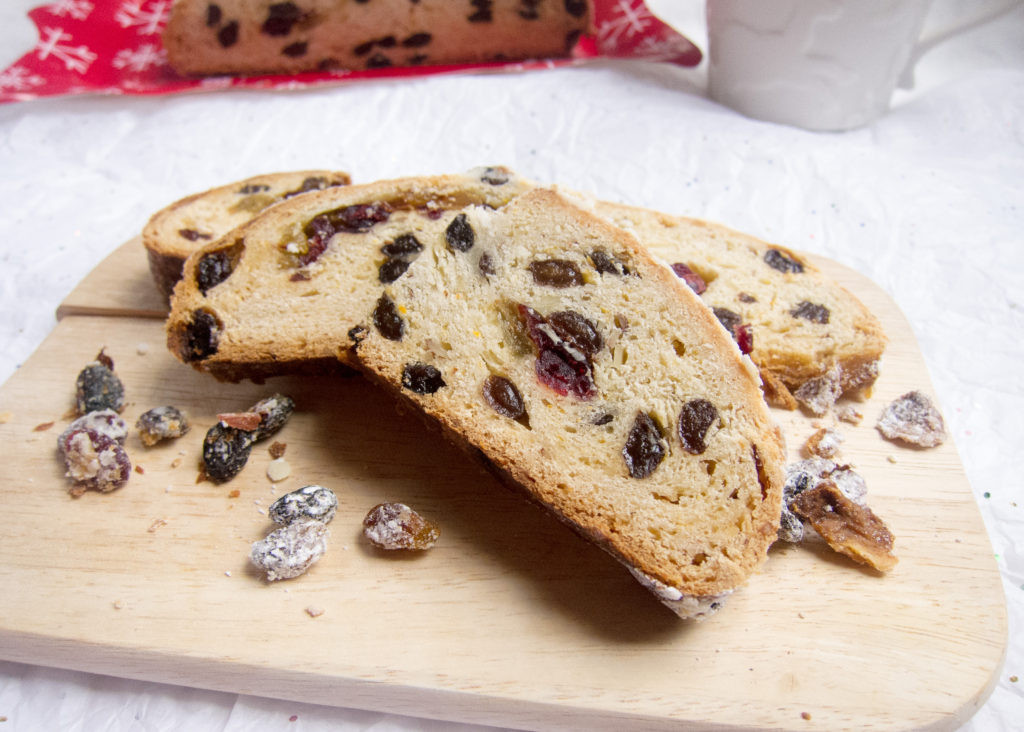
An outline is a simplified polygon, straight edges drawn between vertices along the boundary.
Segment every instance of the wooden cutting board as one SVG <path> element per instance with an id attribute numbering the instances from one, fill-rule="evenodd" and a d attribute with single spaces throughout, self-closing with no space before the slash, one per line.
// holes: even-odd
<path id="1" fill-rule="evenodd" d="M 952 441 L 931 451 L 902 448 L 883 440 L 873 426 L 885 403 L 911 389 L 932 390 L 910 328 L 892 301 L 869 280 L 828 260 L 813 260 L 878 313 L 892 341 L 862 425 L 844 425 L 844 458 L 867 480 L 870 504 L 894 531 L 900 563 L 882 577 L 818 546 L 775 546 L 765 567 L 712 618 L 699 624 L 678 621 L 611 559 L 497 483 L 440 438 L 398 412 L 389 398 L 356 377 L 281 377 L 264 384 L 221 384 L 176 362 L 164 349 L 160 303 L 150 290 L 138 242 L 130 242 L 112 255 L 68 297 L 54 332 L 0 391 L 0 438 L 9 456 L 0 465 L 0 495 L 6 519 L 0 568 L 0 658 L 264 696 L 514 727 L 591 729 L 838 730 L 954 729 L 989 695 L 1004 654 L 1007 630 L 1004 596 L 990 543 Z M 170 403 L 188 410 L 196 427 L 179 441 L 146 449 L 133 434 L 126 447 L 139 470 L 121 491 L 70 499 L 54 447 L 73 401 L 75 376 L 105 346 L 130 397 L 123 416 L 131 423 L 149 407 Z M 310 483 L 331 486 L 341 499 L 328 553 L 309 573 L 290 582 L 266 583 L 247 564 L 248 547 L 272 528 L 264 510 L 277 496 Z M 276 439 L 286 443 L 291 476 L 275 486 L 266 478 L 267 446 L 258 444 L 244 472 L 225 486 L 196 481 L 201 440 L 218 412 L 242 410 L 274 390 L 292 395 L 299 409 Z M 404 500 L 441 525 L 443 538 L 433 550 L 416 557 L 382 556 L 360 538 L 360 523 L 367 510 L 382 500 Z M 793 457 L 814 428 L 804 415 L 778 411 Z"/>

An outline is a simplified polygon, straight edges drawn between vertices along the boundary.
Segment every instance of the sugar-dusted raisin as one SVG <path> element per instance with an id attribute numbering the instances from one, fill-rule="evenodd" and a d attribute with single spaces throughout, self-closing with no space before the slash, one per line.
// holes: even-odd
<path id="1" fill-rule="evenodd" d="M 830 319 L 830 311 L 826 306 L 806 301 L 802 301 L 790 310 L 790 315 L 795 318 L 803 319 L 820 324 L 828 324 Z"/>
<path id="2" fill-rule="evenodd" d="M 795 399 L 809 411 L 816 416 L 823 416 L 833 407 L 836 401 L 842 393 L 842 370 L 837 364 L 820 376 L 809 379 L 802 384 L 792 392 Z"/>
<path id="3" fill-rule="evenodd" d="M 182 411 L 173 406 L 162 406 L 148 410 L 139 417 L 136 424 L 141 441 L 148 446 L 152 446 L 163 440 L 172 439 L 179 437 L 187 433 L 190 427 L 187 417 Z"/>
<path id="4" fill-rule="evenodd" d="M 101 492 L 109 492 L 122 487 L 127 483 L 131 473 L 131 463 L 123 447 L 115 440 L 90 428 L 81 428 L 74 430 L 69 430 L 62 435 L 59 448 L 66 470 L 66 476 L 73 482 L 68 492 L 74 497 L 78 497 L 88 490 L 95 490 Z"/>
<path id="5" fill-rule="evenodd" d="M 287 524 L 272 532 L 263 539 L 253 543 L 250 552 L 250 558 L 253 564 L 265 571 L 267 579 L 271 581 L 294 578 L 304 573 L 326 553 L 329 530 L 324 522 L 317 520 L 298 520 Z"/>
<path id="6" fill-rule="evenodd" d="M 206 358 L 216 353 L 218 349 L 220 334 L 223 328 L 222 324 L 217 316 L 209 310 L 200 309 L 193 312 L 190 320 L 186 326 L 185 341 L 186 352 L 182 355 L 186 361 L 198 361 Z"/>
<path id="7" fill-rule="evenodd" d="M 259 401 L 251 407 L 249 411 L 260 415 L 260 422 L 253 432 L 254 441 L 260 441 L 271 436 L 280 430 L 292 415 L 295 408 L 294 400 L 287 395 L 276 393 Z"/>
<path id="8" fill-rule="evenodd" d="M 207 476 L 217 482 L 226 482 L 241 472 L 248 460 L 254 440 L 251 432 L 227 426 L 218 421 L 207 433 L 204 439 L 202 453 L 203 466 Z"/>
<path id="9" fill-rule="evenodd" d="M 684 404 L 680 412 L 678 420 L 678 432 L 683 448 L 691 454 L 703 454 L 707 448 L 705 440 L 710 428 L 718 418 L 718 411 L 712 403 L 704 399 L 693 399 Z"/>
<path id="10" fill-rule="evenodd" d="M 450 222 L 445 231 L 445 238 L 448 245 L 453 251 L 466 252 L 474 246 L 475 242 L 475 233 L 467 218 L 466 214 L 460 213 Z"/>
<path id="11" fill-rule="evenodd" d="M 336 494 L 329 488 L 318 485 L 308 485 L 286 494 L 277 499 L 268 509 L 268 514 L 272 521 L 281 524 L 288 524 L 301 520 L 316 520 L 327 524 L 334 518 L 338 505 Z"/>
<path id="12" fill-rule="evenodd" d="M 446 385 L 441 373 L 436 367 L 421 362 L 409 363 L 403 368 L 402 383 L 405 388 L 422 395 L 433 394 Z"/>
<path id="13" fill-rule="evenodd" d="M 434 546 L 439 539 L 440 533 L 438 527 L 404 503 L 390 502 L 377 505 L 368 512 L 363 521 L 364 536 L 376 547 L 387 550 L 425 550 Z"/>
<path id="14" fill-rule="evenodd" d="M 638 412 L 623 448 L 622 453 L 628 471 L 630 476 L 637 479 L 645 478 L 654 472 L 667 454 L 667 447 L 662 437 L 661 432 L 656 422 L 648 413 Z"/>
<path id="15" fill-rule="evenodd" d="M 804 266 L 794 255 L 773 248 L 767 250 L 762 260 L 769 266 L 781 272 L 798 274 L 804 272 Z"/>
<path id="16" fill-rule="evenodd" d="M 525 405 L 522 396 L 514 383 L 505 377 L 496 375 L 490 375 L 483 381 L 482 392 L 485 400 L 492 409 L 502 416 L 521 422 L 527 418 Z"/>
<path id="17" fill-rule="evenodd" d="M 294 26 L 302 17 L 300 9 L 292 2 L 282 2 L 271 4 L 268 9 L 268 15 L 261 27 L 262 32 L 271 36 L 284 36 L 289 34 Z"/>
<path id="18" fill-rule="evenodd" d="M 560 259 L 548 259 L 531 262 L 528 267 L 536 284 L 550 287 L 563 288 L 582 285 L 584 281 L 581 273 L 576 264 L 568 260 Z"/>
<path id="19" fill-rule="evenodd" d="M 83 429 L 90 429 L 105 436 L 124 446 L 128 430 L 126 422 L 114 410 L 108 409 L 90 412 L 73 420 L 58 439 L 58 446 L 60 450 L 66 436 L 73 431 Z"/>
<path id="20" fill-rule="evenodd" d="M 120 379 L 113 371 L 113 364 L 102 350 L 96 360 L 86 365 L 79 373 L 76 380 L 76 406 L 78 414 L 83 415 L 90 412 L 110 409 L 119 413 L 124 407 L 124 387 Z"/>
<path id="21" fill-rule="evenodd" d="M 591 358 L 603 348 L 604 341 L 596 326 L 589 319 L 574 311 L 568 310 L 551 313 L 547 317 L 547 322 L 558 336 L 566 345 L 579 351 L 587 358 Z"/>
<path id="22" fill-rule="evenodd" d="M 676 275 L 681 279 L 698 295 L 702 294 L 707 290 L 707 285 L 704 279 L 687 265 L 683 263 L 672 263 L 671 268 Z"/>
<path id="23" fill-rule="evenodd" d="M 910 391 L 889 404 L 878 419 L 877 428 L 887 439 L 899 441 L 923 447 L 935 447 L 945 440 L 946 432 L 943 418 L 928 396 L 919 391 Z"/>
<path id="24" fill-rule="evenodd" d="M 374 309 L 372 317 L 374 325 L 384 338 L 394 341 L 402 341 L 405 325 L 392 299 L 384 293 L 378 300 Z"/>

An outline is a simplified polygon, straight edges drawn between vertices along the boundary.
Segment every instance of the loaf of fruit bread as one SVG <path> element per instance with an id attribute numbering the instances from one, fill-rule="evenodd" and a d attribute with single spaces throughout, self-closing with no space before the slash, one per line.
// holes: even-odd
<path id="1" fill-rule="evenodd" d="M 162 40 L 171 66 L 183 75 L 283 73 L 337 69 L 357 70 L 397 66 L 437 65 L 568 56 L 581 35 L 590 31 L 592 12 L 590 0 L 285 0 L 175 0 Z"/>
<path id="2" fill-rule="evenodd" d="M 776 406 L 795 408 L 798 402 L 815 414 L 823 414 L 840 395 L 866 391 L 875 381 L 887 340 L 878 319 L 854 296 L 815 267 L 803 255 L 714 223 L 609 202 L 594 202 L 594 211 L 637 237 L 649 251 L 673 269 L 679 277 L 691 285 L 757 365 L 764 381 L 766 397 Z"/>
<path id="3" fill-rule="evenodd" d="M 472 204 L 498 208 L 534 186 L 503 167 L 489 167 L 453 175 L 415 177 L 326 189 L 287 199 L 190 255 L 184 266 L 184 274 L 174 291 L 166 326 L 169 349 L 181 360 L 226 381 L 258 380 L 289 371 L 337 369 L 337 347 L 376 299 L 381 283 L 396 278 L 418 253 L 415 237 L 399 237 L 432 226 L 447 210 Z"/>
<path id="4" fill-rule="evenodd" d="M 584 211 L 551 189 L 536 189 L 497 209 L 476 205 L 446 210 L 438 219 L 381 236 L 386 246 L 407 250 L 410 237 L 417 241 L 416 255 L 397 279 L 376 285 L 376 297 L 349 336 L 357 367 L 414 406 L 456 443 L 484 459 L 496 473 L 625 564 L 639 580 L 682 617 L 707 616 L 760 565 L 778 532 L 784 446 L 760 393 L 757 371 L 706 307 L 671 271 L 652 260 L 631 235 Z"/>
<path id="5" fill-rule="evenodd" d="M 159 290 L 168 298 L 181 275 L 184 261 L 191 253 L 244 223 L 269 206 L 302 193 L 350 184 L 350 175 L 341 171 L 307 170 L 259 175 L 234 182 L 183 198 L 158 211 L 148 221 L 142 232 L 142 241 L 146 250 L 151 274 Z"/>

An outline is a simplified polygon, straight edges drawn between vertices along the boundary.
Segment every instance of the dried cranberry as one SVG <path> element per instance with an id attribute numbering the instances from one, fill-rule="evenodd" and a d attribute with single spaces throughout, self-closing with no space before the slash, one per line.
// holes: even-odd
<path id="1" fill-rule="evenodd" d="M 769 249 L 764 255 L 763 260 L 771 267 L 783 273 L 802 273 L 804 270 L 804 265 L 793 256 L 777 249 Z"/>
<path id="2" fill-rule="evenodd" d="M 655 421 L 648 413 L 638 412 L 624 446 L 622 452 L 630 476 L 637 479 L 645 478 L 654 472 L 666 455 L 667 450 L 659 429 Z"/>
<path id="3" fill-rule="evenodd" d="M 217 317 L 212 312 L 205 310 L 196 310 L 186 329 L 186 352 L 183 356 L 185 361 L 199 361 L 217 352 L 220 333 L 222 329 L 222 325 Z"/>
<path id="4" fill-rule="evenodd" d="M 582 315 L 574 311 L 559 311 L 548 315 L 547 322 L 563 342 L 579 351 L 589 358 L 593 356 L 600 351 L 604 344 L 602 336 L 593 323 Z"/>
<path id="5" fill-rule="evenodd" d="M 516 386 L 507 378 L 495 375 L 490 375 L 483 382 L 482 392 L 485 400 L 492 409 L 503 416 L 520 422 L 526 415 L 525 405 L 521 395 Z"/>
<path id="6" fill-rule="evenodd" d="M 741 324 L 735 329 L 734 338 L 741 352 L 746 355 L 750 354 L 753 350 L 754 346 L 753 331 L 751 324 Z"/>
<path id="7" fill-rule="evenodd" d="M 433 394 L 446 385 L 439 370 L 431 365 L 417 362 L 408 364 L 403 368 L 402 383 L 405 388 L 422 395 Z"/>
<path id="8" fill-rule="evenodd" d="M 475 242 L 475 233 L 468 221 L 465 213 L 459 213 L 446 228 L 445 234 L 446 242 L 451 249 L 461 252 L 466 252 L 474 246 Z"/>
<path id="9" fill-rule="evenodd" d="M 562 288 L 573 286 L 579 286 L 583 284 L 583 277 L 578 267 L 571 261 L 560 259 L 549 259 L 532 262 L 528 267 L 536 284 L 541 285 Z"/>
<path id="10" fill-rule="evenodd" d="M 705 439 L 708 431 L 718 416 L 717 410 L 712 403 L 704 399 L 695 399 L 685 403 L 680 412 L 678 422 L 678 433 L 683 447 L 687 452 L 698 455 L 704 453 L 706 449 Z"/>
<path id="11" fill-rule="evenodd" d="M 707 285 L 704 279 L 685 264 L 681 263 L 674 263 L 670 267 L 676 275 L 681 279 L 698 295 L 702 294 L 707 290 Z"/>
<path id="12" fill-rule="evenodd" d="M 400 316 L 394 302 L 385 294 L 380 297 L 373 312 L 373 323 L 382 336 L 393 341 L 400 341 L 404 334 L 404 322 Z"/>
<path id="13" fill-rule="evenodd" d="M 284 36 L 290 33 L 294 24 L 300 20 L 302 14 L 298 7 L 292 2 L 283 2 L 269 5 L 268 15 L 261 28 L 262 32 L 271 36 Z"/>
<path id="14" fill-rule="evenodd" d="M 596 387 L 593 381 L 591 363 L 585 358 L 581 359 L 560 340 L 556 342 L 552 335 L 554 331 L 553 327 L 544 328 L 547 322 L 539 313 L 525 305 L 518 305 L 519 317 L 526 326 L 529 338 L 537 349 L 535 369 L 540 382 L 563 396 L 570 392 L 582 399 L 588 399 L 596 394 Z"/>
<path id="15" fill-rule="evenodd" d="M 830 311 L 826 306 L 806 301 L 802 301 L 790 311 L 791 316 L 807 320 L 821 324 L 828 324 L 830 319 Z"/>

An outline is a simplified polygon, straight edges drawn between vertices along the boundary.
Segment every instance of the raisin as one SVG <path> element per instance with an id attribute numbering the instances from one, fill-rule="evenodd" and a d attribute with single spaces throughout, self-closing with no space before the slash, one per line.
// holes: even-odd
<path id="1" fill-rule="evenodd" d="M 211 3 L 207 5 L 206 22 L 206 26 L 211 28 L 219 25 L 222 18 L 222 9 L 216 4 Z"/>
<path id="2" fill-rule="evenodd" d="M 283 194 L 282 198 L 287 199 L 311 191 L 322 190 L 331 186 L 332 184 L 324 176 L 311 176 L 304 179 L 302 183 L 298 189 Z"/>
<path id="3" fill-rule="evenodd" d="M 475 242 L 475 233 L 468 221 L 466 214 L 460 212 L 452 221 L 445 230 L 445 238 L 449 247 L 453 250 L 461 252 L 466 252 L 474 246 Z"/>
<path id="4" fill-rule="evenodd" d="M 422 395 L 433 394 L 446 385 L 439 370 L 434 366 L 420 362 L 408 364 L 403 368 L 402 383 L 405 388 Z"/>
<path id="5" fill-rule="evenodd" d="M 753 333 L 751 325 L 742 323 L 742 317 L 737 313 L 726 308 L 718 307 L 711 308 L 719 321 L 730 333 L 740 349 L 741 353 L 748 354 L 753 351 Z"/>
<path id="6" fill-rule="evenodd" d="M 366 67 L 368 69 L 390 68 L 394 63 L 386 56 L 380 53 L 376 53 L 367 60 Z"/>
<path id="7" fill-rule="evenodd" d="M 574 311 L 560 311 L 547 315 L 547 322 L 563 342 L 590 358 L 600 351 L 604 344 L 602 336 L 593 323 L 582 315 Z"/>
<path id="8" fill-rule="evenodd" d="M 667 450 L 659 429 L 655 421 L 650 415 L 643 412 L 638 412 L 624 446 L 622 452 L 630 476 L 637 479 L 645 478 L 654 472 L 666 455 Z"/>
<path id="9" fill-rule="evenodd" d="M 478 10 L 466 18 L 470 22 L 493 22 L 493 0 L 470 0 L 470 4 Z"/>
<path id="10" fill-rule="evenodd" d="M 209 429 L 203 441 L 202 458 L 206 475 L 217 482 L 226 482 L 239 473 L 244 467 L 249 457 L 254 440 L 251 432 L 229 427 L 218 421 L 214 426 Z"/>
<path id="11" fill-rule="evenodd" d="M 608 424 L 614 420 L 614 415 L 610 413 L 605 412 L 597 415 L 592 420 L 592 424 L 596 426 L 602 426 Z"/>
<path id="12" fill-rule="evenodd" d="M 371 40 L 356 45 L 353 49 L 354 55 L 358 56 L 362 56 L 368 54 L 373 48 L 375 44 L 375 41 Z"/>
<path id="13" fill-rule="evenodd" d="M 494 186 L 502 185 L 508 183 L 511 177 L 507 169 L 500 167 L 487 167 L 481 172 L 480 180 L 485 183 Z"/>
<path id="14" fill-rule="evenodd" d="M 268 509 L 268 515 L 275 523 L 287 525 L 300 520 L 316 520 L 325 524 L 330 522 L 336 514 L 338 503 L 337 497 L 331 489 L 318 485 L 309 485 L 284 495 L 275 501 Z"/>
<path id="15" fill-rule="evenodd" d="M 217 38 L 220 45 L 225 48 L 233 46 L 238 41 L 239 25 L 238 20 L 232 20 L 218 31 Z"/>
<path id="16" fill-rule="evenodd" d="M 376 547 L 387 550 L 426 550 L 435 545 L 440 533 L 437 526 L 403 503 L 392 502 L 379 504 L 369 511 L 363 521 L 364 536 Z"/>
<path id="17" fill-rule="evenodd" d="M 484 380 L 482 391 L 485 400 L 492 409 L 502 416 L 521 422 L 526 416 L 526 410 L 521 394 L 511 380 L 501 376 L 491 375 Z"/>
<path id="18" fill-rule="evenodd" d="M 393 211 L 387 203 L 372 203 L 370 204 L 356 204 L 342 207 L 325 212 L 318 215 L 305 225 L 304 232 L 309 240 L 319 235 L 325 242 L 336 233 L 364 233 L 377 224 L 387 221 Z"/>
<path id="19" fill-rule="evenodd" d="M 757 302 L 756 298 L 748 293 L 744 292 L 739 292 L 736 297 L 739 301 L 746 304 L 749 304 Z"/>
<path id="20" fill-rule="evenodd" d="M 621 276 L 629 274 L 629 270 L 622 262 L 619 258 L 602 249 L 598 249 L 591 252 L 590 258 L 596 271 L 601 274 L 611 274 Z"/>
<path id="21" fill-rule="evenodd" d="M 481 256 L 478 262 L 478 268 L 480 272 L 486 276 L 493 276 L 496 272 L 493 261 L 490 255 L 484 252 Z"/>
<path id="22" fill-rule="evenodd" d="M 262 32 L 271 36 L 284 36 L 290 33 L 294 24 L 300 20 L 302 11 L 292 2 L 283 2 L 270 5 L 268 11 L 268 15 L 261 28 Z"/>
<path id="23" fill-rule="evenodd" d="M 190 428 L 186 415 L 174 406 L 164 406 L 151 409 L 141 415 L 136 423 L 141 441 L 147 446 L 152 446 L 163 440 L 177 438 L 187 433 Z"/>
<path id="24" fill-rule="evenodd" d="M 186 352 L 183 356 L 186 361 L 199 361 L 217 352 L 219 339 L 222 326 L 218 318 L 211 312 L 207 310 L 196 310 L 186 329 Z"/>
<path id="25" fill-rule="evenodd" d="M 830 312 L 826 306 L 805 301 L 802 301 L 790 311 L 790 315 L 795 318 L 799 318 L 822 324 L 829 324 Z"/>
<path id="26" fill-rule="evenodd" d="M 742 324 L 742 317 L 737 313 L 726 308 L 718 307 L 713 307 L 713 311 L 716 317 L 719 321 L 731 334 L 735 335 L 735 329 Z"/>
<path id="27" fill-rule="evenodd" d="M 717 408 L 710 402 L 703 399 L 695 399 L 687 402 L 680 411 L 678 422 L 678 432 L 683 448 L 689 453 L 698 455 L 704 453 L 707 448 L 705 441 L 708 431 L 718 416 Z"/>
<path id="28" fill-rule="evenodd" d="M 533 276 L 534 282 L 539 285 L 563 288 L 582 285 L 584 281 L 579 268 L 571 261 L 560 259 L 549 259 L 531 262 L 528 268 Z"/>
<path id="29" fill-rule="evenodd" d="M 570 392 L 582 399 L 588 399 L 596 394 L 596 388 L 592 376 L 592 365 L 586 357 L 560 340 L 556 341 L 554 330 L 539 313 L 525 305 L 518 305 L 519 317 L 525 325 L 529 339 L 535 346 L 537 353 L 535 369 L 539 381 L 563 396 Z"/>
<path id="30" fill-rule="evenodd" d="M 212 235 L 200 232 L 196 230 L 187 228 L 183 228 L 178 231 L 179 236 L 189 241 L 194 242 L 201 239 L 208 240 L 212 238 Z"/>
<path id="31" fill-rule="evenodd" d="M 278 393 L 261 400 L 251 407 L 249 411 L 260 415 L 260 423 L 253 432 L 254 441 L 260 441 L 279 431 L 288 420 L 294 411 L 295 406 L 294 402 L 290 397 Z"/>
<path id="32" fill-rule="evenodd" d="M 73 483 L 68 492 L 74 497 L 80 496 L 87 490 L 95 490 L 101 492 L 109 492 L 126 485 L 131 473 L 131 463 L 124 449 L 115 439 L 90 428 L 82 428 L 68 431 L 63 435 L 59 444 L 59 450 L 65 464 L 66 475 Z"/>
<path id="33" fill-rule="evenodd" d="M 675 263 L 670 266 L 676 275 L 681 279 L 698 295 L 702 294 L 707 290 L 707 285 L 704 279 L 685 264 L 681 263 Z"/>
<path id="34" fill-rule="evenodd" d="M 241 239 L 230 247 L 201 255 L 196 267 L 196 283 L 202 294 L 206 295 L 208 291 L 225 280 L 231 275 L 239 260 L 244 246 Z"/>
<path id="35" fill-rule="evenodd" d="M 387 257 L 392 258 L 417 254 L 423 250 L 423 246 L 413 234 L 409 233 L 399 236 L 393 241 L 381 247 L 381 252 Z"/>
<path id="36" fill-rule="evenodd" d="M 565 0 L 564 5 L 568 14 L 574 17 L 583 17 L 587 12 L 588 3 L 584 0 Z"/>
<path id="37" fill-rule="evenodd" d="M 266 578 L 271 581 L 294 578 L 302 574 L 325 554 L 329 532 L 324 522 L 316 520 L 300 520 L 288 524 L 272 532 L 263 539 L 253 543 L 250 552 L 250 561 L 266 572 Z"/>
<path id="38" fill-rule="evenodd" d="M 374 325 L 384 338 L 394 341 L 401 341 L 404 334 L 404 322 L 391 298 L 384 294 L 378 300 L 372 316 Z"/>
<path id="39" fill-rule="evenodd" d="M 236 192 L 239 194 L 246 196 L 269 191 L 270 190 L 270 186 L 266 184 L 246 184 Z"/>
<path id="40" fill-rule="evenodd" d="M 777 249 L 769 249 L 764 255 L 763 260 L 771 267 L 781 272 L 798 274 L 804 272 L 804 265 L 793 256 Z"/>
<path id="41" fill-rule="evenodd" d="M 303 56 L 307 53 L 308 47 L 307 42 L 296 42 L 286 46 L 282 50 L 282 55 L 292 58 L 297 58 Z"/>
<path id="42" fill-rule="evenodd" d="M 378 273 L 378 279 L 383 284 L 389 284 L 395 281 L 407 270 L 412 262 L 402 259 L 389 259 L 380 265 Z"/>
<path id="43" fill-rule="evenodd" d="M 120 379 L 113 371 L 112 364 L 102 350 L 94 362 L 86 365 L 79 373 L 76 380 L 76 407 L 79 415 L 84 415 L 90 412 L 105 410 L 121 411 L 124 407 L 124 387 Z"/>
<path id="44" fill-rule="evenodd" d="M 432 36 L 431 33 L 421 32 L 419 33 L 415 33 L 405 38 L 401 43 L 402 46 L 406 48 L 421 48 L 430 44 L 432 40 Z"/>

